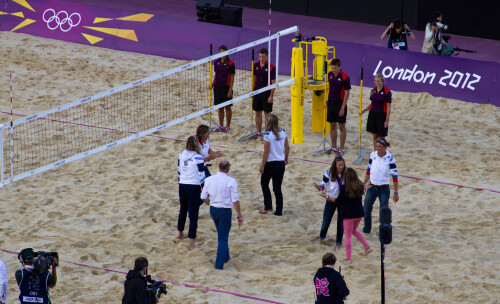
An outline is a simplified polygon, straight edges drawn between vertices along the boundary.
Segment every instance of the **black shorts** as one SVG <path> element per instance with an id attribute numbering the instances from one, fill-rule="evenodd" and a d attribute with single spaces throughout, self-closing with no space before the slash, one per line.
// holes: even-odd
<path id="1" fill-rule="evenodd" d="M 370 111 L 369 110 L 367 125 L 365 130 L 380 137 L 386 137 L 388 133 L 388 128 L 384 128 L 384 124 L 386 119 L 386 113 L 381 113 Z"/>
<path id="2" fill-rule="evenodd" d="M 344 114 L 343 116 L 339 116 L 339 112 L 340 112 L 343 101 L 341 100 L 337 100 L 331 101 L 330 99 L 327 103 L 327 122 L 332 123 L 339 123 L 344 124 L 346 123 L 347 109 L 344 109 Z"/>
<path id="3" fill-rule="evenodd" d="M 253 99 L 253 110 L 257 112 L 258 111 L 263 111 L 267 113 L 268 113 L 272 112 L 273 104 L 274 103 L 268 103 L 268 98 L 270 97 L 271 91 L 269 90 L 270 91 L 263 92 L 254 96 Z"/>
<path id="4" fill-rule="evenodd" d="M 221 86 L 215 85 L 214 88 L 214 105 L 216 105 L 220 104 L 229 100 L 229 98 L 227 97 L 229 90 L 229 86 Z M 228 106 L 232 106 L 232 103 L 231 105 Z"/>

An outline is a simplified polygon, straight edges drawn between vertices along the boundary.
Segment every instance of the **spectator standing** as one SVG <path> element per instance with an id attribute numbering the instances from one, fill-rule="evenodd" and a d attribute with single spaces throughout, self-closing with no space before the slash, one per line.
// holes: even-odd
<path id="1" fill-rule="evenodd" d="M 219 173 L 206 179 L 204 188 L 201 194 L 201 199 L 208 205 L 210 205 L 210 213 L 216 227 L 218 236 L 218 240 L 217 255 L 214 268 L 222 270 L 225 263 L 230 260 L 228 241 L 232 220 L 232 208 L 234 207 L 237 214 L 237 220 L 239 228 L 243 224 L 243 220 L 241 212 L 236 180 L 228 175 L 230 168 L 230 163 L 226 160 L 222 160 L 219 164 Z"/>
<path id="2" fill-rule="evenodd" d="M 415 40 L 415 36 L 411 31 L 407 24 L 406 24 L 401 20 L 397 19 L 388 26 L 381 36 L 382 40 L 389 36 L 387 47 L 388 48 L 400 50 L 404 50 L 404 51 L 408 50 L 407 35 L 413 40 Z"/>
<path id="3" fill-rule="evenodd" d="M 217 151 L 213 151 L 210 147 L 209 142 L 209 135 L 210 133 L 208 125 L 198 125 L 196 132 L 196 137 L 198 141 L 200 151 L 200 155 L 203 157 L 204 165 L 205 177 L 209 177 L 211 174 L 208 167 L 211 166 L 210 161 L 223 156 L 222 152 Z"/>

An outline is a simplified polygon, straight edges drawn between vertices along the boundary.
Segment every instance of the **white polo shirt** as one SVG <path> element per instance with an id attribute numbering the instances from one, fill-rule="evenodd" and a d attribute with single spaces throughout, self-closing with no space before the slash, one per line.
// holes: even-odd
<path id="1" fill-rule="evenodd" d="M 285 159 L 284 150 L 285 140 L 287 137 L 285 130 L 281 129 L 279 133 L 279 139 L 276 138 L 275 134 L 271 131 L 270 130 L 265 132 L 263 137 L 264 141 L 266 141 L 270 143 L 270 150 L 267 162 L 276 161 L 284 161 Z"/>
<path id="2" fill-rule="evenodd" d="M 338 181 L 338 179 L 332 180 L 330 177 L 330 169 L 327 169 L 323 177 L 323 179 L 320 185 L 325 189 L 326 187 L 326 193 L 328 196 L 336 199 L 338 197 L 340 188 Z M 337 178 L 340 178 L 340 174 L 339 177 Z"/>
<path id="3" fill-rule="evenodd" d="M 397 182 L 398 175 L 397 171 L 396 162 L 393 156 L 386 149 L 386 153 L 383 157 L 378 156 L 377 151 L 373 151 L 370 155 L 370 158 L 367 172 L 369 172 L 370 180 L 370 184 L 380 186 L 383 185 L 388 185 L 390 181 L 391 176 L 393 177 L 393 181 Z"/>
<path id="4" fill-rule="evenodd" d="M 239 201 L 239 197 L 237 191 L 237 183 L 235 179 L 229 176 L 225 173 L 219 171 L 218 173 L 209 177 L 205 181 L 205 185 L 201 194 L 202 199 L 210 198 L 210 206 L 218 208 L 232 208 L 234 202 Z"/>

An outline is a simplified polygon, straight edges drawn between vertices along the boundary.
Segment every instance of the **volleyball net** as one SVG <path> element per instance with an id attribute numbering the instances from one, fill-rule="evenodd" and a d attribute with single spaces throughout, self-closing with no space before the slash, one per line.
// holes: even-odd
<path id="1" fill-rule="evenodd" d="M 94 154 L 147 135 L 240 101 L 247 100 L 257 94 L 273 88 L 289 86 L 294 83 L 293 79 L 276 83 L 252 92 L 251 82 L 252 53 L 257 54 L 260 48 L 267 48 L 269 52 L 268 63 L 275 64 L 278 75 L 280 62 L 291 58 L 279 58 L 280 37 L 298 33 L 298 27 L 292 27 L 272 35 L 202 59 L 188 63 L 170 70 L 41 112 L 17 120 L 0 126 L 0 152 L 1 186 Z M 214 75 L 210 75 L 210 67 L 214 61 L 226 55 L 234 62 L 236 70 L 233 87 L 233 99 L 216 106 L 212 105 L 209 87 Z M 288 46 L 292 37 L 287 37 L 286 42 Z"/>

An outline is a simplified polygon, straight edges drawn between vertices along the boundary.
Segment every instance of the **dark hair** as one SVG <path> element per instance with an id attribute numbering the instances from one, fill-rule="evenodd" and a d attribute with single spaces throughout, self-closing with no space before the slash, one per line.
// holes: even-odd
<path id="1" fill-rule="evenodd" d="M 134 270 L 138 271 L 142 271 L 144 268 L 148 266 L 148 260 L 144 257 L 138 257 L 135 261 Z"/>
<path id="2" fill-rule="evenodd" d="M 191 136 L 187 139 L 186 144 L 186 150 L 190 151 L 194 151 L 199 154 L 200 154 L 200 149 L 199 145 L 198 140 L 195 136 Z"/>
<path id="3" fill-rule="evenodd" d="M 359 178 L 357 172 L 352 168 L 347 168 L 345 173 L 344 180 L 345 187 L 346 191 L 346 196 L 352 199 L 358 198 L 362 196 L 364 192 L 364 188 L 363 184 Z"/>
<path id="4" fill-rule="evenodd" d="M 222 160 L 219 164 L 219 170 L 224 171 L 230 168 L 230 164 L 228 160 Z"/>
<path id="5" fill-rule="evenodd" d="M 196 134 L 197 139 L 200 140 L 202 139 L 202 136 L 208 132 L 209 132 L 209 127 L 206 125 L 202 124 L 197 127 Z"/>
<path id="6" fill-rule="evenodd" d="M 341 157 L 343 156 L 335 156 L 335 157 L 330 168 L 330 180 L 337 180 L 339 174 L 343 177 L 345 173 L 346 168 L 345 164 L 345 160 Z M 337 172 L 337 164 L 340 160 L 341 161 L 344 163 L 344 167 L 342 172 Z"/>
<path id="7" fill-rule="evenodd" d="M 390 147 L 390 143 L 385 139 L 384 138 L 380 138 L 375 141 L 381 144 L 385 147 Z"/>
<path id="8" fill-rule="evenodd" d="M 398 19 L 393 22 L 394 27 L 391 29 L 390 34 L 391 40 L 394 41 L 399 38 L 398 36 L 402 35 L 402 33 L 404 29 L 404 23 L 402 20 Z M 398 34 L 395 30 L 399 28 L 401 28 L 401 33 Z"/>
<path id="9" fill-rule="evenodd" d="M 219 46 L 218 50 L 221 51 L 219 50 L 227 51 L 228 49 L 229 48 L 225 45 L 221 45 L 222 46 Z M 229 61 L 229 57 L 227 54 L 225 57 L 224 55 L 225 59 Z M 229 70 L 229 64 L 227 64 L 227 70 Z"/>
<path id="10" fill-rule="evenodd" d="M 268 50 L 265 48 L 261 48 L 258 53 L 260 54 L 264 54 L 264 55 L 268 56 Z"/>
<path id="11" fill-rule="evenodd" d="M 323 267 L 327 265 L 333 265 L 335 264 L 337 260 L 335 255 L 332 253 L 326 253 L 322 258 L 322 263 Z"/>
<path id="12" fill-rule="evenodd" d="M 330 65 L 341 66 L 341 62 L 340 59 L 336 58 L 335 58 L 331 60 Z"/>
<path id="13" fill-rule="evenodd" d="M 432 25 L 438 17 L 442 16 L 442 12 L 438 10 L 436 10 L 432 13 L 431 18 L 428 23 L 430 23 Z"/>

